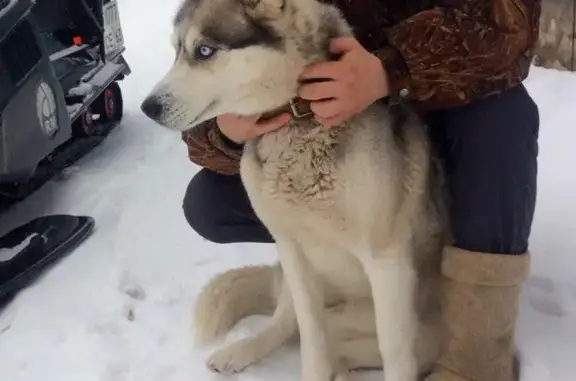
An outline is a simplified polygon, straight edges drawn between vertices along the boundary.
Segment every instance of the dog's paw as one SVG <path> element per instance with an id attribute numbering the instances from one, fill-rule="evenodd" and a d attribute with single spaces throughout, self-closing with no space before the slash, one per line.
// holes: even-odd
<path id="1" fill-rule="evenodd" d="M 207 363 L 208 368 L 214 372 L 225 374 L 232 374 L 242 372 L 247 367 L 257 360 L 253 350 L 251 350 L 244 340 L 232 344 L 216 351 L 208 358 Z"/>

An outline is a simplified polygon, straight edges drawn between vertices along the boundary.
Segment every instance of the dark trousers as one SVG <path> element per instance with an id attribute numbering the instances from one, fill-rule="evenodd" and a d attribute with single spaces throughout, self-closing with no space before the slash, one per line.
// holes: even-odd
<path id="1" fill-rule="evenodd" d="M 430 126 L 431 140 L 443 162 L 448 182 L 449 215 L 455 246 L 468 251 L 508 254 L 519 254 L 527 251 L 536 200 L 539 116 L 537 106 L 522 85 L 504 93 L 464 107 L 434 112 L 428 115 Z M 223 176 L 203 168 L 191 181 L 187 189 L 183 205 L 185 215 L 192 228 L 201 236 L 216 243 L 250 242 L 273 243 L 271 236 L 253 212 L 239 176 Z"/>

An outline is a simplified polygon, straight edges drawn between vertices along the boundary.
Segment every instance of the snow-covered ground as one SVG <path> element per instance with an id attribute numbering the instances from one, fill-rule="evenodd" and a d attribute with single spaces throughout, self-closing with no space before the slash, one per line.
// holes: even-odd
<path id="1" fill-rule="evenodd" d="M 0 233 L 41 214 L 52 213 L 88 214 L 96 219 L 97 227 L 93 236 L 39 281 L 23 292 L 0 315 L 0 381 L 191 381 L 223 378 L 209 372 L 203 364 L 208 350 L 194 348 L 190 339 L 191 311 L 195 296 L 204 282 L 216 272 L 241 264 L 275 261 L 274 249 L 268 245 L 215 245 L 204 241 L 188 228 L 181 211 L 181 202 L 187 183 L 198 169 L 187 160 L 186 150 L 178 135 L 156 127 L 139 112 L 140 101 L 174 58 L 170 44 L 171 18 L 178 0 L 120 0 L 121 12 L 128 49 L 126 56 L 134 72 L 122 85 L 125 94 L 126 112 L 124 123 L 96 150 L 71 169 L 8 214 L 0 215 Z M 576 75 L 535 69 L 526 84 L 540 106 L 542 119 L 539 200 L 532 242 L 534 257 L 532 275 L 523 298 L 518 338 L 524 357 L 524 381 L 574 381 L 573 365 L 576 355 L 576 249 L 576 200 L 576 173 L 573 166 L 576 135 Z M 298 356 L 296 349 L 285 349 L 233 379 L 242 381 L 263 380 L 297 380 L 299 375 Z M 251 319 L 234 332 L 235 337 L 255 328 L 263 319 Z M 380 380 L 379 374 L 354 375 L 355 380 Z"/>

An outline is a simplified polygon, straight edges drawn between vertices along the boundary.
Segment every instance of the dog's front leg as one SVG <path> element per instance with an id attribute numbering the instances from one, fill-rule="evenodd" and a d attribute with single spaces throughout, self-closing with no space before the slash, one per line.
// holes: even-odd
<path id="1" fill-rule="evenodd" d="M 302 247 L 292 239 L 283 237 L 275 237 L 277 248 L 285 279 L 291 294 L 299 328 L 300 338 L 302 369 L 302 381 L 345 381 L 345 376 L 336 372 L 335 366 L 337 365 L 328 340 L 326 325 L 324 296 L 322 288 L 318 283 L 317 277 L 307 260 L 303 251 L 307 249 Z"/>
<path id="2" fill-rule="evenodd" d="M 397 245 L 384 250 L 370 252 L 362 261 L 370 282 L 374 301 L 378 340 L 384 366 L 384 375 L 385 381 L 415 381 L 418 373 L 415 351 L 415 342 L 418 328 L 414 294 L 417 280 L 416 275 L 412 266 L 411 249 L 409 244 Z"/>

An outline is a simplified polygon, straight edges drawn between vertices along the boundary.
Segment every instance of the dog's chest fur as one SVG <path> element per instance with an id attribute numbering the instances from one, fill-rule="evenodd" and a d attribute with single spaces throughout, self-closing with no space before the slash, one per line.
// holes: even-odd
<path id="1" fill-rule="evenodd" d="M 260 190 L 265 194 L 281 197 L 284 202 L 293 206 L 304 205 L 308 207 L 320 206 L 334 197 L 334 193 L 339 184 L 338 174 L 338 167 L 342 162 L 346 148 L 344 138 L 346 126 L 338 126 L 328 129 L 311 120 L 293 122 L 288 126 L 276 132 L 268 134 L 251 143 L 245 152 L 246 160 L 250 160 L 259 169 L 260 177 L 259 184 L 264 187 Z"/>
<path id="2" fill-rule="evenodd" d="M 313 240 L 330 240 L 336 231 L 343 240 L 345 235 L 355 236 L 358 219 L 366 218 L 366 214 L 375 210 L 363 210 L 372 205 L 371 209 L 382 207 L 381 197 L 394 197 L 382 191 L 379 183 L 386 180 L 386 176 L 375 176 L 376 173 L 389 173 L 394 176 L 394 171 L 389 171 L 387 165 L 395 162 L 396 149 L 383 152 L 376 148 L 383 146 L 385 140 L 391 139 L 390 129 L 380 127 L 389 122 L 388 108 L 375 104 L 364 112 L 348 120 L 346 124 L 329 128 L 324 127 L 314 120 L 292 122 L 288 126 L 246 144 L 241 163 L 241 176 L 255 212 L 265 225 L 271 230 L 288 230 L 300 237 L 306 236 Z M 358 198 L 368 198 L 361 202 Z"/>

